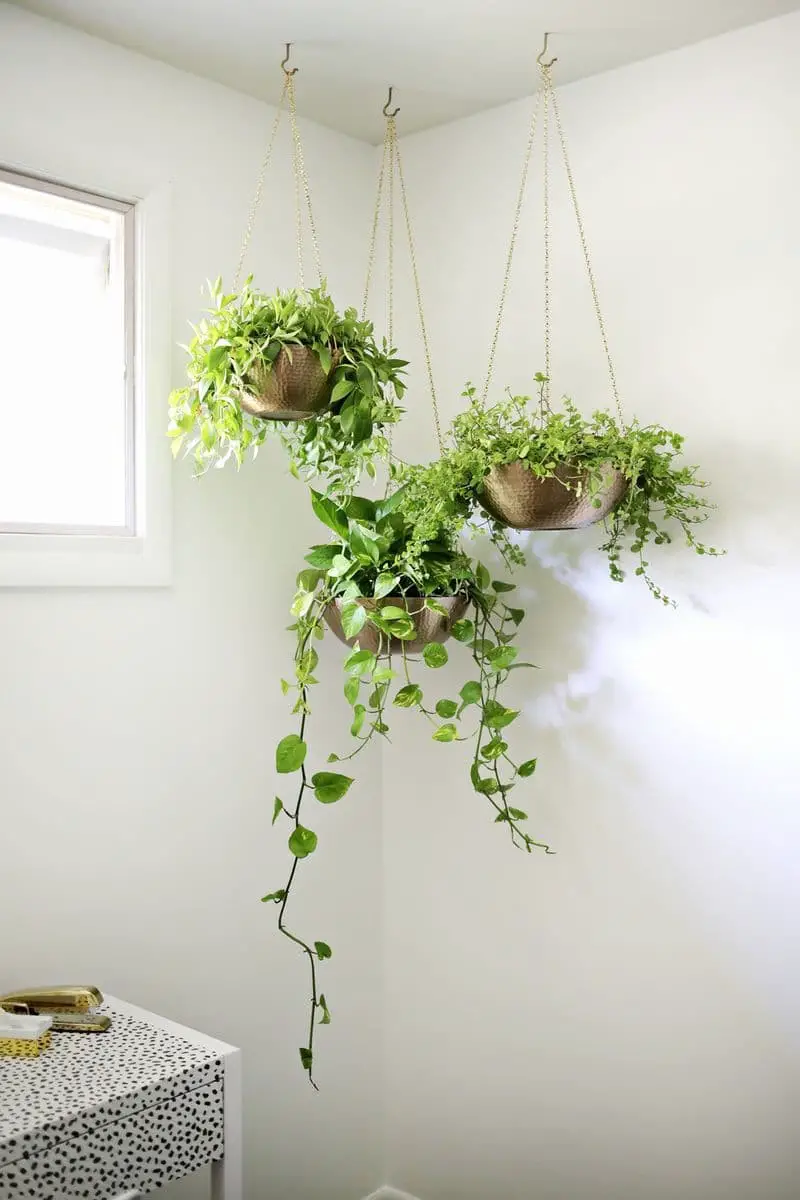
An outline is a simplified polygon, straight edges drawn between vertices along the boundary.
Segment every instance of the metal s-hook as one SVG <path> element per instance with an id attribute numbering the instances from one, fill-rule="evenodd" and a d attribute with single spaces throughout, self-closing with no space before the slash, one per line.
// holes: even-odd
<path id="1" fill-rule="evenodd" d="M 544 43 L 541 51 L 537 57 L 536 62 L 544 69 L 550 69 L 558 60 L 555 55 L 549 62 L 543 62 L 543 57 L 547 51 L 550 34 L 549 32 L 545 32 L 544 37 Z"/>
<path id="2" fill-rule="evenodd" d="M 393 92 L 393 88 L 391 85 L 389 88 L 388 98 L 382 110 L 384 116 L 388 118 L 393 118 L 397 116 L 400 110 L 400 107 L 395 108 L 393 112 L 389 112 L 389 107 L 392 101 Z"/>
<path id="3" fill-rule="evenodd" d="M 286 43 L 286 54 L 280 65 L 283 70 L 285 75 L 292 76 L 297 73 L 298 68 L 287 69 L 287 65 L 289 61 L 291 48 L 292 43 Z"/>

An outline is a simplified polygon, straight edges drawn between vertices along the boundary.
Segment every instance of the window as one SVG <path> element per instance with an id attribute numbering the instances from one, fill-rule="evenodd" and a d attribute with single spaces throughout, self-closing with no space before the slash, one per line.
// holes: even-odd
<path id="1" fill-rule="evenodd" d="M 118 199 L 0 168 L 0 585 L 116 584 L 167 583 L 165 557 L 168 540 L 168 477 L 164 472 L 166 403 L 170 376 L 164 372 L 164 339 L 169 337 L 164 301 L 164 205 L 151 196 L 140 201 Z"/>
<path id="2" fill-rule="evenodd" d="M 133 378 L 133 206 L 16 178 L 0 177 L 0 505 L 0 532 L 72 534 L 79 532 L 135 536 L 136 520 Z"/>

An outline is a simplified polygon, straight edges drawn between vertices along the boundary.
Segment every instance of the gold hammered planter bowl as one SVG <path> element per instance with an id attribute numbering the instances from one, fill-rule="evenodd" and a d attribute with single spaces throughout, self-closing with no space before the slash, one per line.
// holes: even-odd
<path id="1" fill-rule="evenodd" d="M 331 370 L 326 373 L 315 350 L 303 345 L 294 345 L 280 351 L 270 368 L 260 363 L 251 368 L 247 380 L 248 387 L 239 396 L 242 409 L 250 415 L 269 420 L 296 421 L 306 420 L 328 407 L 332 389 L 332 373 L 340 357 L 334 352 Z"/>
<path id="2" fill-rule="evenodd" d="M 504 525 L 519 530 L 568 530 L 586 527 L 605 518 L 619 504 L 627 489 L 628 483 L 624 474 L 609 464 L 604 469 L 603 485 L 597 497 L 601 502 L 599 507 L 594 506 L 588 491 L 588 472 L 568 463 L 559 465 L 552 476 L 540 478 L 520 460 L 493 467 L 485 478 L 479 498 L 482 506 L 491 516 Z"/>
<path id="3" fill-rule="evenodd" d="M 415 629 L 415 638 L 407 640 L 388 637 L 368 622 L 355 638 L 346 639 L 341 620 L 342 600 L 337 600 L 328 605 L 324 613 L 325 621 L 338 639 L 350 647 L 358 643 L 361 649 L 377 654 L 418 654 L 430 643 L 445 643 L 450 637 L 453 625 L 465 615 L 470 602 L 466 595 L 429 597 L 446 610 L 446 615 L 425 607 L 425 599 L 400 596 L 389 596 L 379 599 L 363 598 L 356 601 L 368 610 L 389 606 L 405 609 L 412 619 Z"/>

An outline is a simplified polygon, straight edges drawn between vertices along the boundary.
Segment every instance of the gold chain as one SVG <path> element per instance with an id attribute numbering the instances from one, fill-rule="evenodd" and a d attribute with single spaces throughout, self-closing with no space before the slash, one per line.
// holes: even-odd
<path id="1" fill-rule="evenodd" d="M 403 169 L 399 143 L 394 129 L 393 137 L 398 177 L 400 188 L 415 289 L 418 315 L 423 344 L 437 440 L 440 453 L 444 452 L 444 445 L 433 373 L 429 340 L 423 307 L 421 286 Z M 393 127 L 395 118 L 390 118 Z"/>
<path id="2" fill-rule="evenodd" d="M 373 217 L 367 268 L 361 316 L 362 320 L 366 319 L 369 296 L 376 255 L 377 237 L 381 213 L 384 183 L 390 145 L 390 128 L 387 120 L 386 129 L 383 146 L 381 165 L 378 178 L 375 207 Z"/>
<path id="3" fill-rule="evenodd" d="M 542 386 L 543 406 L 549 406 L 551 370 L 551 312 L 550 245 L 549 198 L 549 147 L 550 67 L 542 63 L 543 93 L 543 201 L 544 251 L 544 367 L 545 382 Z"/>
<path id="4" fill-rule="evenodd" d="M 493 372 L 500 330 L 502 323 L 509 285 L 513 258 L 519 228 L 521 212 L 525 193 L 542 94 L 541 90 L 537 95 L 532 117 L 515 211 L 511 238 L 507 255 L 505 271 L 500 300 L 490 351 L 487 373 L 482 395 L 482 403 L 486 405 Z"/>
<path id="5" fill-rule="evenodd" d="M 304 287 L 303 272 L 301 199 L 301 189 L 304 196 L 308 215 L 315 269 L 320 284 L 322 280 L 321 259 L 309 187 L 297 117 L 296 100 L 293 74 L 288 74 L 286 84 L 289 100 L 289 108 L 293 145 L 293 162 L 295 177 L 298 235 L 299 280 L 301 289 Z"/>
<path id="6" fill-rule="evenodd" d="M 388 235 L 387 258 L 387 329 L 388 341 L 390 348 L 394 349 L 394 231 L 395 209 L 395 169 L 394 165 L 398 150 L 396 123 L 395 117 L 389 116 L 387 120 L 387 132 L 389 136 L 391 168 L 389 173 L 388 202 Z"/>
<path id="7" fill-rule="evenodd" d="M 610 352 L 604 321 L 601 310 L 597 288 L 591 263 L 587 240 L 580 210 L 556 95 L 549 72 L 545 71 L 545 85 L 549 93 L 557 128 L 575 217 L 592 294 L 593 302 L 604 348 L 617 415 L 621 428 L 625 428 L 621 402 L 619 396 L 615 370 Z"/>
<path id="8" fill-rule="evenodd" d="M 239 290 L 245 258 L 252 236 L 256 215 L 261 202 L 266 176 L 271 160 L 277 133 L 283 114 L 289 86 L 290 77 L 286 75 L 278 107 L 276 111 L 269 139 L 258 177 L 255 192 L 251 203 L 245 232 L 242 242 L 233 285 L 234 292 Z"/>

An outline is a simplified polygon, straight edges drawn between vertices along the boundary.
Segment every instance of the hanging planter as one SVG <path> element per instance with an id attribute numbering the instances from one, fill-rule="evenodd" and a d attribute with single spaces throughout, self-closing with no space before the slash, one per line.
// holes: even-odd
<path id="1" fill-rule="evenodd" d="M 331 365 L 327 371 L 323 365 L 318 352 L 307 346 L 282 347 L 273 363 L 257 362 L 248 372 L 240 398 L 242 409 L 250 415 L 261 419 L 291 421 L 306 420 L 329 406 L 333 384 L 332 376 L 339 359 L 338 350 L 331 351 Z"/>
<path id="2" fill-rule="evenodd" d="M 622 580 L 621 553 L 625 546 L 634 554 L 635 568 L 657 599 L 671 603 L 651 577 L 645 551 L 649 543 L 659 545 L 671 541 L 671 527 L 679 527 L 687 545 L 699 554 L 721 553 L 695 539 L 694 526 L 706 518 L 711 507 L 697 492 L 706 485 L 697 478 L 696 469 L 680 461 L 683 438 L 665 428 L 624 421 L 621 403 L 551 73 L 554 60 L 544 62 L 548 37 L 538 58 L 542 79 L 531 123 L 484 387 L 480 399 L 471 385 L 464 391 L 470 406 L 453 422 L 454 447 L 443 457 L 453 493 L 490 515 L 494 537 L 510 562 L 520 563 L 523 555 L 502 530 L 575 530 L 603 521 L 609 533 L 602 547 L 608 554 L 611 578 Z M 551 406 L 551 272 L 549 150 L 551 116 L 557 131 L 572 205 L 607 364 L 615 413 L 597 411 L 587 418 L 565 397 L 559 410 Z M 538 401 L 516 395 L 488 407 L 488 400 L 533 147 L 540 115 L 543 129 L 544 271 L 543 310 L 545 370 L 535 375 L 539 390 Z"/>
<path id="3" fill-rule="evenodd" d="M 510 746 L 511 727 L 521 715 L 499 698 L 512 671 L 532 665 L 518 662 L 516 633 L 525 613 L 505 602 L 514 585 L 491 578 L 486 568 L 460 551 L 457 538 L 466 518 L 455 506 L 445 475 L 438 464 L 405 470 L 406 482 L 387 499 L 375 501 L 353 495 L 341 504 L 312 490 L 312 509 L 334 538 L 309 550 L 292 608 L 295 644 L 293 680 L 282 680 L 283 692 L 296 694 L 297 731 L 281 737 L 275 752 L 278 776 L 296 778 L 296 794 L 289 800 L 283 788 L 274 801 L 273 822 L 288 823 L 287 846 L 292 860 L 285 885 L 265 895 L 262 901 L 276 905 L 278 930 L 305 954 L 309 966 L 311 999 L 306 1042 L 299 1049 L 300 1062 L 313 1084 L 316 1026 L 330 1023 L 332 1013 L 320 976 L 333 951 L 326 941 L 303 937 L 288 923 L 287 912 L 300 863 L 317 852 L 319 841 L 307 803 L 332 804 L 344 799 L 354 782 L 349 764 L 375 737 L 388 737 L 395 708 L 416 709 L 429 724 L 431 739 L 440 743 L 471 741 L 473 751 L 469 774 L 471 789 L 490 805 L 496 823 L 507 830 L 514 845 L 529 852 L 537 848 L 549 853 L 549 846 L 524 831 L 527 814 L 509 803 L 512 789 L 535 773 L 536 758 L 517 761 Z M 345 750 L 320 757 L 310 738 L 311 696 L 322 663 L 316 647 L 328 628 L 349 647 L 343 659 L 345 701 L 350 711 L 350 744 Z M 452 697 L 436 693 L 436 674 L 459 651 L 465 656 L 464 680 L 452 689 L 452 671 L 446 675 Z M 443 643 L 451 636 L 458 645 L 451 653 Z"/>
<path id="4" fill-rule="evenodd" d="M 380 655 L 418 655 L 428 645 L 443 644 L 449 640 L 454 624 L 464 616 L 470 604 L 468 594 L 458 595 L 440 595 L 429 597 L 409 597 L 401 595 L 390 595 L 378 600 L 360 596 L 355 598 L 355 603 L 366 611 L 367 619 L 359 634 L 348 637 L 344 631 L 342 615 L 346 602 L 340 598 L 331 602 L 324 611 L 325 622 L 339 640 L 351 647 L 358 644 L 361 648 Z M 400 614 L 407 616 L 413 627 L 413 633 L 406 641 L 384 630 L 391 628 L 389 618 L 395 621 L 401 619 Z"/>
<path id="5" fill-rule="evenodd" d="M 491 467 L 483 482 L 479 497 L 482 506 L 498 523 L 519 530 L 566 530 L 583 528 L 607 517 L 623 497 L 628 485 L 624 474 L 609 464 L 601 464 L 602 478 L 595 492 L 591 490 L 592 477 L 590 471 L 581 469 L 577 463 L 558 463 L 550 476 L 539 477 L 521 459 L 510 463 Z"/>
<path id="6" fill-rule="evenodd" d="M 373 461 L 387 454 L 387 430 L 400 418 L 405 361 L 397 357 L 390 343 L 377 344 L 372 324 L 351 308 L 338 312 L 324 281 L 296 110 L 294 70 L 287 70 L 289 46 L 283 64 L 284 86 L 245 231 L 232 291 L 226 293 L 219 279 L 209 287 L 211 306 L 188 345 L 188 385 L 171 393 L 169 433 L 174 454 L 191 454 L 198 474 L 232 460 L 240 467 L 249 451 L 254 455 L 272 431 L 276 431 L 289 455 L 291 472 L 308 477 L 325 476 L 330 486 L 345 490 L 352 487 L 365 469 L 375 472 Z M 268 294 L 254 287 L 251 276 L 240 282 L 278 129 L 287 103 L 292 134 L 292 155 L 297 213 L 298 288 Z M 305 288 L 303 224 L 308 224 L 318 286 Z"/>

